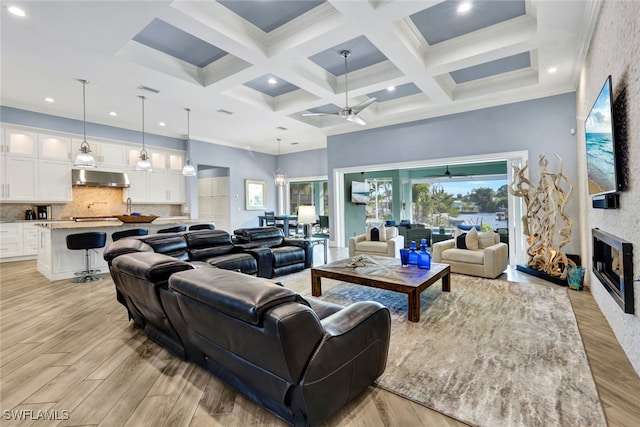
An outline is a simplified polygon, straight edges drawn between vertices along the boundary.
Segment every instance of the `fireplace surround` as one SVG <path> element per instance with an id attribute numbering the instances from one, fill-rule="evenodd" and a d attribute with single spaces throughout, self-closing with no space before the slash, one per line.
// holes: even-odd
<path id="1" fill-rule="evenodd" d="M 593 250 L 593 257 L 592 262 L 594 274 L 612 297 L 625 313 L 634 314 L 634 303 L 633 262 L 632 243 L 597 228 L 592 228 Z"/>

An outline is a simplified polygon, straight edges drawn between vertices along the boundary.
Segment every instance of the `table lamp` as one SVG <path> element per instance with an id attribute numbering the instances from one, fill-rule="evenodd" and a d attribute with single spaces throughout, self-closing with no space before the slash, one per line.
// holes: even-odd
<path id="1" fill-rule="evenodd" d="M 315 206 L 311 205 L 312 206 L 298 206 L 298 223 L 303 224 L 304 234 L 304 238 L 310 238 L 312 234 L 312 227 L 316 220 L 316 215 Z"/>

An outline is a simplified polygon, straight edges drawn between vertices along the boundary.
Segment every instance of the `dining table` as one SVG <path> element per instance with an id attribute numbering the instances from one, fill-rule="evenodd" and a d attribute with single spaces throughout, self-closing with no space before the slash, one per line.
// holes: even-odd
<path id="1" fill-rule="evenodd" d="M 282 226 L 285 237 L 289 237 L 289 221 L 297 221 L 298 216 L 294 215 L 280 214 L 282 215 L 275 215 L 275 221 L 282 221 Z M 266 216 L 264 215 L 258 215 L 259 222 L 259 226 L 261 227 L 265 226 Z"/>

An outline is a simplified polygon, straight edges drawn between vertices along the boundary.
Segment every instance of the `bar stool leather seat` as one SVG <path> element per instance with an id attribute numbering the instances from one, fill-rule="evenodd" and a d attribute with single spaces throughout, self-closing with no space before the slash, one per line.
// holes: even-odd
<path id="1" fill-rule="evenodd" d="M 133 228 L 112 233 L 112 241 L 116 241 L 126 237 L 135 236 L 143 236 L 148 235 L 149 230 L 148 229 L 140 228 Z"/>
<path id="2" fill-rule="evenodd" d="M 89 250 L 105 247 L 106 241 L 106 232 L 87 232 L 68 235 L 66 238 L 67 249 L 72 250 L 85 250 L 85 270 L 74 273 L 77 277 L 70 281 L 76 283 L 81 283 L 101 280 L 102 277 L 95 275 L 101 271 L 90 269 L 90 263 Z"/>
<path id="3" fill-rule="evenodd" d="M 187 230 L 186 226 L 184 225 L 181 225 L 177 226 L 158 230 L 157 233 L 167 233 L 182 232 Z"/>

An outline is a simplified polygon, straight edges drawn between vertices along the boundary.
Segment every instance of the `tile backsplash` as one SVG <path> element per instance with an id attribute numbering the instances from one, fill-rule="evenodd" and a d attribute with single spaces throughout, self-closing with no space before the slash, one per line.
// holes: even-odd
<path id="1" fill-rule="evenodd" d="M 61 220 L 85 216 L 108 216 L 126 213 L 126 204 L 123 200 L 123 190 L 119 188 L 85 187 L 72 187 L 72 197 L 73 201 L 65 204 L 51 204 L 52 220 Z M 143 214 L 152 214 L 164 217 L 181 216 L 181 205 L 138 204 L 132 199 L 132 212 L 139 212 Z M 5 221 L 24 220 L 26 209 L 35 209 L 36 204 L 26 203 L 3 203 L 0 207 L 0 220 Z"/>

